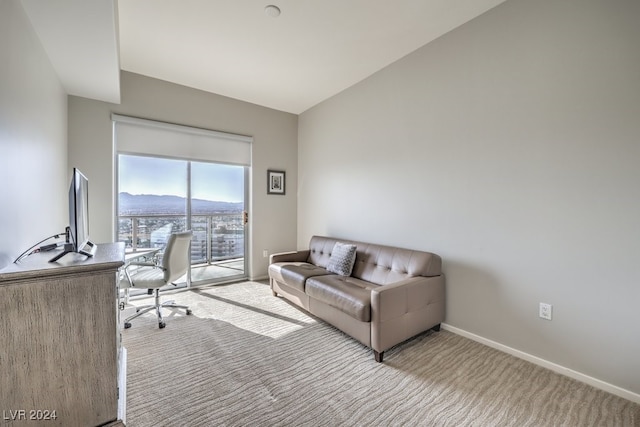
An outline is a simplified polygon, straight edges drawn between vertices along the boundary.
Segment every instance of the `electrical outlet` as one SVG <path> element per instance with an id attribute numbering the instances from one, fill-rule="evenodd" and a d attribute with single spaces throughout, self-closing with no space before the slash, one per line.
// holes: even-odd
<path id="1" fill-rule="evenodd" d="M 268 251 L 269 250 L 263 250 L 263 257 L 266 258 L 269 256 Z"/>
<path id="2" fill-rule="evenodd" d="M 548 320 L 552 320 L 552 304 L 542 303 L 542 301 L 539 305 L 539 317 Z"/>

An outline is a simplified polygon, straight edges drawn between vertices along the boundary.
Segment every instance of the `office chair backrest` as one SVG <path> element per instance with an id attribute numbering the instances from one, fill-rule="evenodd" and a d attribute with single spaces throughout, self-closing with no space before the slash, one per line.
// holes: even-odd
<path id="1" fill-rule="evenodd" d="M 168 239 L 171 234 L 173 230 L 174 224 L 172 223 L 168 223 L 150 233 L 150 246 L 153 248 L 162 248 L 162 249 L 166 246 Z"/>
<path id="2" fill-rule="evenodd" d="M 164 278 L 167 283 L 172 283 L 186 273 L 189 267 L 189 254 L 190 242 L 192 238 L 192 231 L 186 231 L 171 234 L 168 239 L 162 260 L 162 266 L 164 270 Z"/>

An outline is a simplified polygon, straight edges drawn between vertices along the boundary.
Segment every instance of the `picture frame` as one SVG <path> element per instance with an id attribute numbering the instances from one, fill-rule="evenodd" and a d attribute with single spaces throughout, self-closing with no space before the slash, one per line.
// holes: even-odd
<path id="1" fill-rule="evenodd" d="M 267 194 L 285 195 L 286 185 L 285 178 L 285 171 L 271 170 L 267 170 Z"/>

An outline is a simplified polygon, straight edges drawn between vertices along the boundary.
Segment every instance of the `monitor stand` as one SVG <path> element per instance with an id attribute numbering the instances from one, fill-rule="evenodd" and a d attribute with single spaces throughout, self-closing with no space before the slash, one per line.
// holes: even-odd
<path id="1" fill-rule="evenodd" d="M 90 241 L 86 241 L 88 242 L 80 249 L 76 249 L 74 244 L 66 243 L 62 252 L 53 258 L 48 261 L 51 262 L 56 262 L 65 255 L 69 253 L 78 253 L 85 256 L 89 257 L 93 257 L 97 249 L 97 245 L 96 245 Z"/>

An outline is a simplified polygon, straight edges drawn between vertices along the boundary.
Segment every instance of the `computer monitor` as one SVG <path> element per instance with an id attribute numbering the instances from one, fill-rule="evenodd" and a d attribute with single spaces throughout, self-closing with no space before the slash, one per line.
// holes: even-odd
<path id="1" fill-rule="evenodd" d="M 74 252 L 82 254 L 90 257 L 94 255 L 96 247 L 89 239 L 88 194 L 88 180 L 84 174 L 78 169 L 74 168 L 68 195 L 69 203 L 69 225 L 67 228 L 67 242 L 65 243 L 63 252 L 49 261 L 55 262 L 67 253 Z"/>

